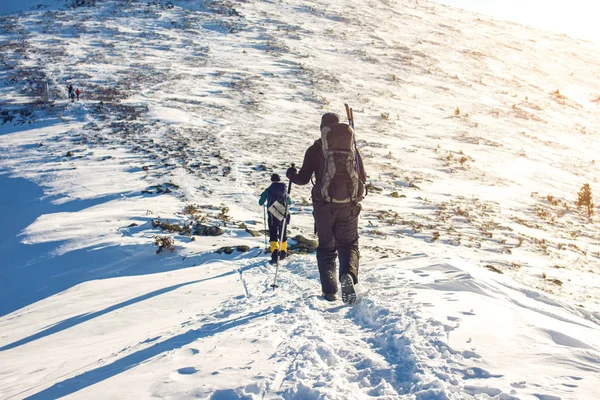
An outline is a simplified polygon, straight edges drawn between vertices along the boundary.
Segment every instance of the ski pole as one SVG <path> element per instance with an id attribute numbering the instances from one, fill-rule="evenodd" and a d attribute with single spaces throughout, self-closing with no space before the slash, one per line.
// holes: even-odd
<path id="1" fill-rule="evenodd" d="M 349 124 L 352 128 L 353 131 L 355 131 L 354 121 L 353 114 L 353 109 L 349 107 L 347 103 L 344 103 L 345 107 Z M 357 147 L 356 136 L 355 132 L 353 132 L 353 140 L 355 151 L 356 170 L 359 175 L 359 180 L 360 178 L 360 168 L 358 151 Z"/>
<path id="2" fill-rule="evenodd" d="M 272 286 L 274 291 L 278 286 L 277 281 L 279 262 L 280 253 L 283 241 L 283 237 L 285 236 L 287 227 L 288 209 L 289 203 L 287 198 L 291 192 L 292 182 L 291 178 L 289 181 L 287 193 L 285 201 L 285 210 L 283 224 L 278 244 L 276 259 L 276 268 L 274 280 Z M 291 168 L 295 168 L 295 164 L 291 163 Z"/>
<path id="3" fill-rule="evenodd" d="M 266 202 L 263 208 L 264 210 L 264 234 L 265 252 L 267 249 L 267 207 Z"/>

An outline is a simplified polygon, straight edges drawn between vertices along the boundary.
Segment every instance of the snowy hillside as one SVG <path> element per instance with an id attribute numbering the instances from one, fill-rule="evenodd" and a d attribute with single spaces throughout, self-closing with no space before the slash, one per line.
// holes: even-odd
<path id="1" fill-rule="evenodd" d="M 597 206 L 592 216 L 575 202 L 584 183 L 599 194 L 600 103 L 599 46 L 423 1 L 258 1 L 250 0 L 114 1 L 66 2 L 45 0 L 42 7 L 16 14 L 5 1 L 0 20 L 0 211 L 4 217 L 0 237 L 0 398 L 164 399 L 597 399 L 600 385 L 600 227 Z M 314 253 L 297 252 L 280 264 L 278 291 L 270 288 L 275 272 L 264 253 L 263 212 L 257 200 L 273 172 L 283 175 L 290 163 L 301 164 L 305 150 L 317 138 L 320 115 L 328 110 L 344 114 L 344 102 L 354 107 L 357 137 L 371 186 L 360 219 L 360 301 L 353 306 L 322 300 Z M 290 236 L 314 239 L 309 186 L 294 186 Z M 67 84 L 82 90 L 79 102 L 67 100 Z M 174 251 L 157 247 L 167 237 L 173 239 Z M 40 101 L 47 81 L 51 104 Z"/>

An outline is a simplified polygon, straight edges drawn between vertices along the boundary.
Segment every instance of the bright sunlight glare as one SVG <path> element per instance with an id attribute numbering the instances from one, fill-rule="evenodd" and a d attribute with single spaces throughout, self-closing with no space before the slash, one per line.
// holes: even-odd
<path id="1" fill-rule="evenodd" d="M 435 0 L 436 2 L 481 13 L 498 19 L 511 21 L 550 31 L 561 34 L 565 33 L 570 36 L 600 42 L 600 25 L 597 21 L 600 14 L 600 3 L 596 0 L 573 0 L 567 1 L 559 0 Z"/>

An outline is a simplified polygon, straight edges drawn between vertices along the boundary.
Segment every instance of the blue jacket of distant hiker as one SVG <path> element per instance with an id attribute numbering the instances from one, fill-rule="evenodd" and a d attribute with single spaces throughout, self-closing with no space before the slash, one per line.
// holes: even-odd
<path id="1" fill-rule="evenodd" d="M 271 208 L 276 201 L 285 209 L 286 201 L 288 205 L 294 204 L 292 200 L 287 194 L 287 189 L 285 183 L 280 182 L 279 174 L 273 174 L 271 178 L 272 184 L 266 189 L 262 193 L 259 200 L 259 205 L 263 206 L 266 202 L 267 209 Z M 272 254 L 276 250 L 281 250 L 283 252 L 287 252 L 287 232 L 283 231 L 283 212 L 279 213 L 280 220 L 270 209 L 268 215 L 268 225 L 270 241 L 270 250 Z M 279 249 L 279 239 L 282 235 L 282 244 L 281 249 Z M 286 225 L 289 224 L 290 216 L 289 212 L 288 212 Z"/>

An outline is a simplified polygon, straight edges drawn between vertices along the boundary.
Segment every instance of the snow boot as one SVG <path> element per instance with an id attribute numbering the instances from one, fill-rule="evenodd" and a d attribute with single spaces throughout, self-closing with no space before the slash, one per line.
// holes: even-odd
<path id="1" fill-rule="evenodd" d="M 271 254 L 272 256 L 270 261 L 269 259 L 269 263 L 272 264 L 276 264 L 278 261 L 278 250 L 274 250 Z"/>
<path id="2" fill-rule="evenodd" d="M 348 274 L 343 274 L 340 279 L 341 288 L 342 296 L 342 301 L 347 304 L 352 304 L 356 302 L 357 298 L 356 291 L 355 291 L 353 278 Z"/>
<path id="3" fill-rule="evenodd" d="M 337 299 L 337 294 L 335 293 L 323 293 L 322 296 L 324 299 L 331 302 L 332 301 L 336 301 Z"/>

